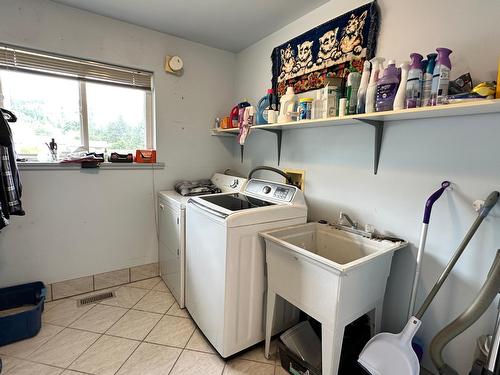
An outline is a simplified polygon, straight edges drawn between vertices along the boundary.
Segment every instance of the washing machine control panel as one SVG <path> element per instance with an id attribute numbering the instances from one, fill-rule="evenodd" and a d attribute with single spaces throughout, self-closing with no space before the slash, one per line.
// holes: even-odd
<path id="1" fill-rule="evenodd" d="M 248 182 L 246 187 L 245 192 L 251 193 L 258 196 L 262 199 L 271 198 L 272 200 L 276 200 L 284 202 L 291 202 L 295 194 L 296 188 L 293 186 L 268 181 L 253 179 Z"/>

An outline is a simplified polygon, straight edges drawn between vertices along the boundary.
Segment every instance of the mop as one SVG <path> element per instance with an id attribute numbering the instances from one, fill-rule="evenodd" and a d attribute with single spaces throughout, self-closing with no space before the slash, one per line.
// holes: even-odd
<path id="1" fill-rule="evenodd" d="M 420 372 L 420 366 L 418 358 L 412 347 L 412 340 L 421 325 L 421 319 L 443 284 L 473 236 L 482 222 L 487 216 L 498 200 L 500 193 L 494 190 L 487 198 L 477 217 L 456 251 L 417 313 L 409 319 L 406 325 L 401 333 L 397 334 L 382 333 L 375 336 L 369 341 L 359 356 L 358 361 L 371 375 L 418 375 Z"/>

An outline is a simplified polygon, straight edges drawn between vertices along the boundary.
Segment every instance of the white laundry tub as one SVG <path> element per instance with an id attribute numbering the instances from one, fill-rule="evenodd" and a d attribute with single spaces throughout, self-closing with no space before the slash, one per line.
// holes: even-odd
<path id="1" fill-rule="evenodd" d="M 266 258 L 268 274 L 268 299 L 267 322 L 272 321 L 276 294 L 280 296 L 322 323 L 322 354 L 323 358 L 322 373 L 332 375 L 337 373 L 344 330 L 345 326 L 368 312 L 375 310 L 375 332 L 379 332 L 384 295 L 394 252 L 406 246 L 407 242 L 395 242 L 370 239 L 335 228 L 325 224 L 309 223 L 260 233 L 266 243 Z M 266 326 L 266 332 L 271 330 Z"/>

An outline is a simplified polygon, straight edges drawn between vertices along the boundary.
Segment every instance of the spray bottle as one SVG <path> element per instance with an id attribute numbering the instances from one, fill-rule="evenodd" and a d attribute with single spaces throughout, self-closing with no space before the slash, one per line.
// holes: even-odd
<path id="1" fill-rule="evenodd" d="M 421 101 L 421 92 L 423 75 L 422 68 L 422 62 L 423 56 L 417 53 L 410 53 L 411 63 L 406 86 L 406 108 L 413 108 L 420 107 Z"/>
<path id="2" fill-rule="evenodd" d="M 372 66 L 371 73 L 366 95 L 366 101 L 365 112 L 370 113 L 375 112 L 375 106 L 377 91 L 377 83 L 379 78 L 379 74 L 383 67 L 383 63 L 385 60 L 385 58 L 379 57 L 375 57 L 371 60 Z"/>
<path id="3" fill-rule="evenodd" d="M 357 98 L 357 94 L 360 86 L 361 75 L 356 69 L 351 66 L 349 74 L 347 78 L 347 84 L 346 97 L 347 101 L 346 108 L 347 115 L 356 113 Z"/>
<path id="4" fill-rule="evenodd" d="M 425 107 L 430 105 L 431 90 L 433 77 L 433 73 L 435 66 L 437 54 L 435 53 L 431 53 L 427 55 L 428 63 L 423 75 L 422 91 L 422 95 L 421 106 Z"/>
<path id="5" fill-rule="evenodd" d="M 451 67 L 451 62 L 449 56 L 452 52 L 452 50 L 445 48 L 437 48 L 436 50 L 438 54 L 435 67 L 434 67 L 432 84 L 431 91 L 431 105 L 434 106 L 440 104 L 442 104 L 443 98 L 447 95 L 448 91 Z"/>
<path id="6" fill-rule="evenodd" d="M 388 111 L 393 110 L 393 106 L 395 98 L 398 88 L 400 82 L 398 77 L 399 73 L 394 60 L 389 60 L 387 68 L 385 68 L 382 75 L 377 83 L 376 100 L 376 112 Z"/>
<path id="7" fill-rule="evenodd" d="M 361 82 L 358 90 L 357 97 L 356 113 L 360 114 L 365 113 L 366 98 L 366 94 L 370 76 L 370 69 L 371 65 L 369 61 L 365 60 L 364 64 L 363 71 L 361 78 Z"/>
<path id="8" fill-rule="evenodd" d="M 405 108 L 406 98 L 406 86 L 410 64 L 407 60 L 400 65 L 401 75 L 399 87 L 395 97 L 393 109 L 396 110 L 401 110 Z"/>

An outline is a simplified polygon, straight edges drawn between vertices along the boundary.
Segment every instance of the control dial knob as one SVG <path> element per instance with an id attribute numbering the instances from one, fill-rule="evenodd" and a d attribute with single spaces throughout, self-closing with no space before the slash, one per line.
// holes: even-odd
<path id="1" fill-rule="evenodd" d="M 266 186 L 263 187 L 262 192 L 265 194 L 269 194 L 271 191 L 271 187 L 266 185 Z"/>

